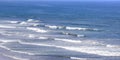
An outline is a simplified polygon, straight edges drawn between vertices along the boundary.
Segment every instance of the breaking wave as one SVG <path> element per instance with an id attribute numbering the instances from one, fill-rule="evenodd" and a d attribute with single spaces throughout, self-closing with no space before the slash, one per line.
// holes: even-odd
<path id="1" fill-rule="evenodd" d="M 74 27 L 62 26 L 49 25 L 45 25 L 45 27 L 52 29 L 63 29 L 70 30 L 74 30 L 87 31 L 101 31 L 101 30 L 94 28 L 86 28 Z"/>
<path id="2" fill-rule="evenodd" d="M 17 28 L 13 26 L 4 25 L 0 25 L 0 28 Z"/>
<path id="3" fill-rule="evenodd" d="M 101 31 L 100 29 L 92 28 L 73 27 L 68 26 L 64 26 L 50 25 L 43 23 L 45 24 L 41 24 L 41 22 L 42 21 L 31 19 L 26 20 L 28 21 L 8 21 L 7 23 L 5 22 L 1 24 L 0 25 L 0 47 L 10 51 L 13 52 L 24 54 L 31 55 L 35 55 L 35 53 L 28 51 L 14 50 L 11 49 L 13 48 L 10 48 L 7 46 L 3 44 L 9 44 L 7 45 L 14 43 L 21 44 L 22 46 L 26 45 L 41 47 L 41 46 L 44 47 L 54 48 L 59 49 L 63 49 L 59 51 L 65 52 L 67 49 L 67 51 L 78 52 L 78 56 L 82 51 L 82 53 L 93 54 L 103 56 L 120 56 L 120 46 L 118 45 L 103 43 L 99 40 L 100 41 L 96 40 L 88 39 L 85 38 L 89 36 L 89 35 L 80 33 L 82 34 L 77 33 L 75 32 L 80 32 L 78 31 L 85 33 L 83 32 L 89 31 L 90 33 L 95 31 Z M 83 59 L 81 58 L 73 57 L 69 57 L 72 59 L 77 59 L 75 60 Z M 7 56 L 9 57 L 13 57 L 14 59 L 18 59 L 18 60 L 22 58 L 11 56 Z M 41 28 L 40 24 L 41 25 L 43 26 Z M 98 33 L 100 32 L 96 32 L 94 33 Z M 51 53 L 53 52 L 55 51 L 51 51 Z M 46 54 L 48 53 L 44 52 L 42 53 L 46 53 Z M 38 53 L 39 55 L 39 52 Z M 58 54 L 59 56 L 59 53 Z"/>
<path id="4" fill-rule="evenodd" d="M 48 31 L 40 29 L 40 28 L 28 27 L 25 29 L 31 30 L 37 32 L 44 33 L 48 32 Z"/>
<path id="5" fill-rule="evenodd" d="M 61 32 L 61 34 L 73 36 L 78 37 L 85 37 L 85 35 L 81 35 L 70 33 L 65 32 Z"/>
<path id="6" fill-rule="evenodd" d="M 62 41 L 72 43 L 82 43 L 82 41 L 78 41 L 74 40 L 66 39 L 55 38 L 54 40 Z"/>

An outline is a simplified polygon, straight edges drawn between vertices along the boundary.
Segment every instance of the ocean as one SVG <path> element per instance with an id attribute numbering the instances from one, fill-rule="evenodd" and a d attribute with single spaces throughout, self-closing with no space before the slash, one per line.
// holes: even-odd
<path id="1" fill-rule="evenodd" d="M 2 56 L 9 58 L 4 60 L 120 60 L 120 2 L 89 2 L 85 1 L 87 2 L 59 1 L 12 1 L 6 2 L 8 1 L 0 1 L 0 56 Z"/>

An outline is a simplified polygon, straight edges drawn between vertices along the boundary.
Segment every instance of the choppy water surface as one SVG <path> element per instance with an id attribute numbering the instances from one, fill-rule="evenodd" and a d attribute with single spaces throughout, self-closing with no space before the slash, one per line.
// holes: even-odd
<path id="1" fill-rule="evenodd" d="M 80 3 L 73 4 L 67 3 L 69 4 L 62 3 L 56 4 L 50 3 L 35 4 L 27 3 L 27 6 L 24 2 L 21 9 L 24 9 L 22 10 L 17 10 L 20 3 L 16 4 L 16 3 L 13 4 L 8 7 L 9 3 L 7 4 L 5 3 L 0 5 L 4 9 L 0 9 L 0 14 L 1 18 L 0 23 L 0 47 L 1 47 L 0 51 L 3 51 L 3 52 L 0 52 L 3 55 L 11 58 L 17 60 L 49 60 L 52 56 L 51 60 L 119 60 L 120 58 L 120 27 L 119 29 L 120 24 L 119 17 L 120 15 L 118 10 L 120 10 L 118 7 L 120 6 L 118 5 L 110 5 L 115 3 L 107 4 L 105 6 L 97 4 L 95 6 L 90 3 L 86 2 L 85 4 L 78 4 Z M 11 11 L 7 12 L 5 12 L 6 8 L 11 9 L 9 10 Z M 28 10 L 22 11 L 28 7 L 30 9 Z M 114 7 L 113 11 L 110 7 L 114 6 Z M 107 9 L 111 9 L 111 10 L 106 11 Z M 28 18 L 33 18 L 31 19 L 26 19 Z M 100 10 L 101 11 L 103 12 L 101 14 Z M 33 17 L 29 16 L 32 15 Z M 5 20 L 3 19 L 8 18 Z M 8 51 L 6 52 L 5 53 L 4 51 Z M 6 15 L 3 14 L 8 14 Z M 43 59 L 40 58 L 45 58 Z"/>

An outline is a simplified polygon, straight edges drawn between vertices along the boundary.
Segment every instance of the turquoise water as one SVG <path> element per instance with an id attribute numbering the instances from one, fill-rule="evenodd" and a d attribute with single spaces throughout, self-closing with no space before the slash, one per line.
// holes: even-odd
<path id="1" fill-rule="evenodd" d="M 4 45 L 4 48 L 13 52 L 19 53 L 26 54 L 30 56 L 29 58 L 27 57 L 27 59 L 34 60 L 30 58 L 31 57 L 36 58 L 35 60 L 41 59 L 35 57 L 44 56 L 49 56 L 58 57 L 60 58 L 55 58 L 56 60 L 62 58 L 70 58 L 67 60 L 81 59 L 96 60 L 100 59 L 101 60 L 119 60 L 120 58 L 120 2 L 57 2 L 53 1 L 49 2 L 42 1 L 36 2 L 25 2 L 21 1 L 23 2 L 0 2 L 0 46 L 3 47 Z M 0 53 L 3 54 L 5 53 Z M 18 57 L 20 56 L 15 56 Z"/>

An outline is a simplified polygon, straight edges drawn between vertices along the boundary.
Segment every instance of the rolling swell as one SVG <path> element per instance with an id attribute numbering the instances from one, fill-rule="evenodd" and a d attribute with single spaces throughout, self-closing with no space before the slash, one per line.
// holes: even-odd
<path id="1" fill-rule="evenodd" d="M 88 56 L 88 55 L 109 56 L 120 56 L 120 54 L 119 50 L 120 46 L 119 45 L 115 45 L 107 43 L 101 43 L 105 40 L 100 41 L 92 39 L 85 39 L 85 38 L 90 36 L 87 34 L 82 34 L 87 32 L 92 33 L 97 33 L 97 32 L 101 33 L 101 29 L 91 28 L 76 27 L 66 26 L 61 26 L 46 24 L 38 20 L 33 19 L 29 19 L 25 21 L 8 21 L 3 23 L 5 24 L 0 24 L 0 47 L 10 51 L 13 52 L 18 53 L 25 54 L 33 56 L 38 55 L 58 55 L 63 56 L 61 55 L 66 55 L 70 56 L 72 60 L 73 59 L 81 59 L 79 58 L 71 57 L 70 55 L 70 54 L 77 55 L 83 55 L 80 53 L 83 53 Z M 19 56 L 18 58 L 10 55 L 11 56 L 7 55 L 5 56 L 12 57 L 14 58 L 12 59 L 19 59 Z M 74 32 L 78 31 L 77 32 L 77 33 Z M 49 50 L 47 49 L 48 47 L 49 49 Z M 83 33 L 78 33 L 81 32 Z M 61 54 L 64 53 L 66 54 Z M 45 50 L 46 49 L 48 50 Z"/>

